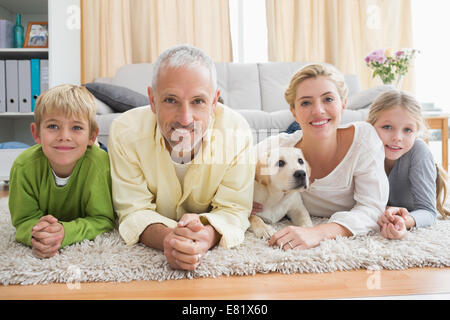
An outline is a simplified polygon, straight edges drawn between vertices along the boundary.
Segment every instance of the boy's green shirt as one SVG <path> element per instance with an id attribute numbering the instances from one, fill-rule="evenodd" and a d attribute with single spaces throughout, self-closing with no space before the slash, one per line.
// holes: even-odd
<path id="1" fill-rule="evenodd" d="M 115 219 L 111 196 L 111 182 L 109 158 L 107 153 L 96 146 L 89 146 L 84 154 L 78 161 L 66 186 L 60 187 L 56 185 L 50 164 L 43 152 L 40 144 L 27 148 L 15 161 L 10 172 L 10 185 L 9 206 L 12 223 L 16 229 L 16 240 L 31 247 L 31 237 L 32 229 L 43 215 L 51 214 L 63 225 L 65 234 L 61 247 L 69 245 L 87 239 L 93 239 L 100 234 L 112 230 L 115 225 Z"/>

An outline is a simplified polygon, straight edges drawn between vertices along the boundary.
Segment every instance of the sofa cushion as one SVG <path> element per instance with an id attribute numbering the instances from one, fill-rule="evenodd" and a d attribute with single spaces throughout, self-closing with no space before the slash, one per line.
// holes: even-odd
<path id="1" fill-rule="evenodd" d="M 226 105 L 234 109 L 261 109 L 261 96 L 259 83 L 258 69 L 256 63 L 216 63 L 217 79 L 218 87 Z"/>
<path id="2" fill-rule="evenodd" d="M 114 113 L 114 109 L 113 109 L 107 105 L 107 104 L 100 100 L 96 98 L 95 98 L 97 105 L 97 114 L 100 115 L 105 114 Z"/>
<path id="3" fill-rule="evenodd" d="M 391 90 L 394 88 L 392 85 L 381 85 L 375 87 L 364 90 L 356 93 L 348 97 L 347 102 L 347 109 L 353 110 L 357 110 L 365 108 L 369 108 L 372 103 L 377 97 L 379 95 L 384 92 Z"/>
<path id="4" fill-rule="evenodd" d="M 125 65 L 118 69 L 116 73 L 112 79 L 111 84 L 119 86 L 125 87 L 146 96 L 148 95 L 147 87 L 151 85 L 153 69 L 153 64 L 149 63 L 141 63 L 139 64 L 131 64 Z"/>
<path id="5" fill-rule="evenodd" d="M 110 127 L 114 119 L 120 115 L 122 113 L 110 113 L 112 114 L 107 114 L 99 115 L 96 117 L 99 129 L 98 139 L 99 141 L 107 146 L 108 144 L 108 140 Z"/>
<path id="6" fill-rule="evenodd" d="M 130 109 L 141 106 L 148 105 L 149 103 L 148 97 L 125 87 L 109 84 L 92 82 L 84 85 L 96 98 L 102 101 L 117 112 L 124 112 Z"/>
<path id="7" fill-rule="evenodd" d="M 289 107 L 284 97 L 284 93 L 288 86 L 292 75 L 302 67 L 311 63 L 299 62 L 268 62 L 266 63 L 258 63 L 261 91 L 261 98 L 262 110 L 270 112 L 285 109 Z M 360 82 L 358 76 L 354 75 L 344 75 L 344 78 L 349 90 L 349 96 L 361 90 Z"/>

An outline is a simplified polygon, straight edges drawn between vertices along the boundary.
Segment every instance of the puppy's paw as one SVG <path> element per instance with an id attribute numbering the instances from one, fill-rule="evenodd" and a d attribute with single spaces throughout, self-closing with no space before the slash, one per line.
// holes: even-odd
<path id="1" fill-rule="evenodd" d="M 274 234 L 276 230 L 273 227 L 266 224 L 262 225 L 255 228 L 252 228 L 253 232 L 257 238 L 263 239 L 266 240 L 270 239 L 273 234 Z"/>

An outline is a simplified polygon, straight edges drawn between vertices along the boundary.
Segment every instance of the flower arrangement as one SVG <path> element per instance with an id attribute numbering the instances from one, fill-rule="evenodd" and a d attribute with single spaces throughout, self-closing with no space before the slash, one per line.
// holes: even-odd
<path id="1" fill-rule="evenodd" d="M 364 59 L 369 68 L 373 69 L 373 79 L 378 75 L 384 84 L 393 84 L 395 80 L 395 86 L 398 87 L 399 83 L 408 70 L 410 62 L 418 51 L 414 49 L 402 49 L 394 53 L 394 55 L 392 48 L 380 49 L 372 52 Z"/>

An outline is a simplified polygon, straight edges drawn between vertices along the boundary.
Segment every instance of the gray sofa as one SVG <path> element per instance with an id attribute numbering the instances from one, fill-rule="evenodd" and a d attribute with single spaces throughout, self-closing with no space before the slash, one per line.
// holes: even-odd
<path id="1" fill-rule="evenodd" d="M 284 92 L 292 76 L 299 68 L 308 63 L 296 62 L 270 62 L 266 63 L 216 63 L 218 79 L 218 84 L 224 104 L 234 109 L 246 118 L 254 132 L 255 143 L 273 133 L 285 131 L 294 120 L 289 110 L 289 106 L 284 98 Z M 378 94 L 390 88 L 389 86 L 383 86 L 362 90 L 358 75 L 344 75 L 349 91 L 347 106 L 342 118 L 342 123 L 367 119 L 369 105 Z M 151 83 L 153 64 L 130 64 L 120 68 L 112 78 L 99 78 L 95 81 L 98 85 L 109 84 L 130 89 L 147 97 L 147 88 Z M 105 103 L 104 101 L 98 100 L 98 114 L 97 118 L 100 128 L 99 141 L 107 145 L 110 125 L 114 118 L 120 115 L 111 106 Z"/>

